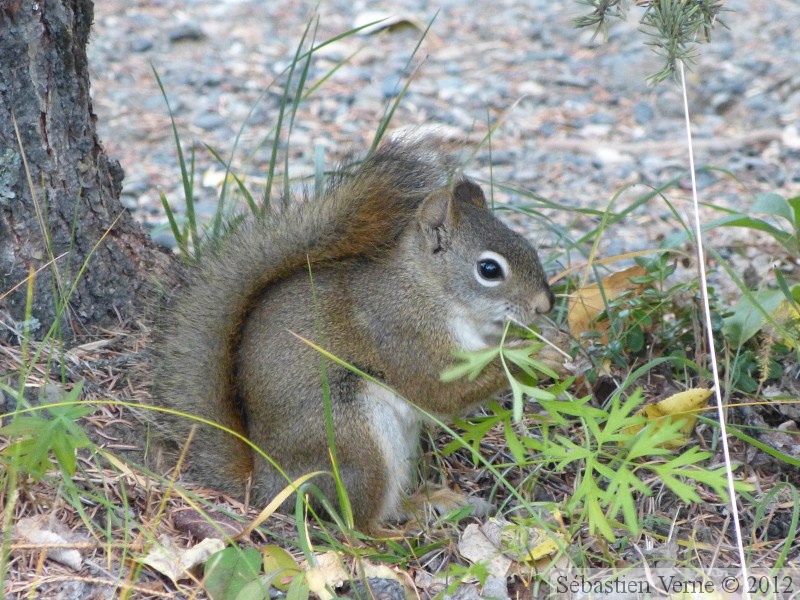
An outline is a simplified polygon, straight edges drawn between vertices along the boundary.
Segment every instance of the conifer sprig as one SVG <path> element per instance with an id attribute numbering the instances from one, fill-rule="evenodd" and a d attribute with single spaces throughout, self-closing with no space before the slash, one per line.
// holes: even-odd
<path id="1" fill-rule="evenodd" d="M 636 5 L 644 9 L 640 22 L 640 30 L 650 38 L 646 43 L 658 54 L 664 58 L 664 63 L 661 69 L 647 78 L 650 84 L 654 85 L 668 78 L 676 76 L 678 61 L 691 66 L 696 57 L 698 43 L 709 42 L 713 28 L 718 23 L 725 25 L 719 21 L 718 16 L 723 9 L 723 2 L 716 0 L 637 0 Z M 610 18 L 624 19 L 630 6 L 630 0 L 579 0 L 579 3 L 590 6 L 591 12 L 575 19 L 574 23 L 576 27 L 595 27 L 595 35 L 601 34 L 607 40 L 608 23 Z"/>

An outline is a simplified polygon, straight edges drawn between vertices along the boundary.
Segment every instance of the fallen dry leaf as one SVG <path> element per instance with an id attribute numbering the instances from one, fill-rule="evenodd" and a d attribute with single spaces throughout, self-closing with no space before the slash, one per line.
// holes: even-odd
<path id="1" fill-rule="evenodd" d="M 205 563 L 211 555 L 224 549 L 225 545 L 222 540 L 211 538 L 206 538 L 194 546 L 187 548 L 179 548 L 173 540 L 165 535 L 161 535 L 159 539 L 159 544 L 154 546 L 139 562 L 145 564 L 164 575 L 177 584 L 179 580 L 189 578 L 191 570 Z"/>
<path id="2" fill-rule="evenodd" d="M 46 515 L 22 518 L 14 525 L 17 537 L 33 544 L 41 544 L 43 548 L 49 545 L 66 544 L 70 542 L 67 538 L 67 528 L 61 524 L 54 522 Z M 82 567 L 82 557 L 76 549 L 66 548 L 48 548 L 47 557 L 70 568 L 74 571 L 79 571 Z M 60 532 L 54 531 L 61 528 Z"/>
<path id="3" fill-rule="evenodd" d="M 336 552 L 331 551 L 315 556 L 316 566 L 310 567 L 306 564 L 306 580 L 310 590 L 322 600 L 328 600 L 334 598 L 328 590 L 329 588 L 334 589 L 340 586 L 346 581 L 350 579 L 350 575 L 344 567 L 340 557 Z"/>
<path id="4" fill-rule="evenodd" d="M 541 528 L 521 524 L 509 523 L 502 530 L 502 546 L 504 554 L 515 560 L 528 563 L 538 561 L 546 557 L 556 554 L 559 550 L 559 540 L 562 546 L 566 544 L 566 539 L 560 532 L 548 532 Z"/>
<path id="5" fill-rule="evenodd" d="M 340 555 L 334 551 L 330 551 L 316 556 L 317 566 L 321 571 L 328 585 L 334 588 L 341 586 L 345 581 L 349 580 L 350 576 L 343 564 Z"/>
<path id="6" fill-rule="evenodd" d="M 641 415 L 646 417 L 648 423 L 652 422 L 657 429 L 661 423 L 672 422 L 676 420 L 686 420 L 680 430 L 683 434 L 683 438 L 665 445 L 670 448 L 679 448 L 686 442 L 696 423 L 698 414 L 703 411 L 713 391 L 705 388 L 693 388 L 672 395 L 656 403 L 647 405 L 638 410 L 636 416 Z M 633 435 L 643 428 L 644 424 L 627 427 L 625 432 Z"/>
<path id="7" fill-rule="evenodd" d="M 334 596 L 326 587 L 327 581 L 326 583 L 325 575 L 319 567 L 312 567 L 306 571 L 306 582 L 308 585 L 310 591 L 321 600 L 331 600 Z"/>
<path id="8" fill-rule="evenodd" d="M 628 291 L 638 291 L 645 288 L 645 284 L 637 284 L 630 281 L 631 277 L 641 277 L 647 274 L 643 267 L 637 265 L 615 273 L 603 279 L 598 283 L 591 284 L 577 290 L 570 296 L 567 318 L 570 332 L 577 338 L 588 331 L 596 331 L 604 334 L 600 339 L 603 343 L 608 341 L 606 333 L 609 327 L 609 322 L 595 322 L 596 318 L 606 309 L 606 302 L 618 297 Z"/>
<path id="9" fill-rule="evenodd" d="M 474 563 L 482 562 L 486 565 L 489 573 L 497 577 L 505 577 L 513 561 L 502 553 L 498 544 L 492 541 L 478 525 L 473 523 L 467 526 L 462 534 L 458 544 L 458 550 L 463 557 Z"/>

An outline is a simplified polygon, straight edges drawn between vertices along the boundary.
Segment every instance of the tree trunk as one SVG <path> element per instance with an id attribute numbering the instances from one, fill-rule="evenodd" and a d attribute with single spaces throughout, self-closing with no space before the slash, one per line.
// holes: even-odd
<path id="1" fill-rule="evenodd" d="M 118 161 L 109 161 L 97 137 L 89 89 L 86 47 L 94 12 L 91 0 L 0 0 L 0 225 L 0 337 L 14 337 L 22 331 L 26 313 L 27 278 L 31 269 L 36 271 L 30 326 L 36 337 L 43 337 L 55 322 L 62 338 L 80 333 L 86 324 L 109 325 L 131 317 L 141 306 L 150 288 L 144 274 L 162 270 L 156 265 L 166 262 L 119 202 L 123 173 Z"/>

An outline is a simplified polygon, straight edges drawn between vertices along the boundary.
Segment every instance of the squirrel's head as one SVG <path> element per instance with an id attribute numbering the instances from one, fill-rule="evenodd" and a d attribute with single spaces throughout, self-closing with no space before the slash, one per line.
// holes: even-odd
<path id="1" fill-rule="evenodd" d="M 413 243 L 425 258 L 414 267 L 423 270 L 421 275 L 426 286 L 433 286 L 447 303 L 444 312 L 456 343 L 462 350 L 479 350 L 498 343 L 507 321 L 528 324 L 539 314 L 550 312 L 554 303 L 554 297 L 535 249 L 525 238 L 510 229 L 493 215 L 479 186 L 464 178 L 453 187 L 439 190 L 428 196 L 418 208 Z"/>

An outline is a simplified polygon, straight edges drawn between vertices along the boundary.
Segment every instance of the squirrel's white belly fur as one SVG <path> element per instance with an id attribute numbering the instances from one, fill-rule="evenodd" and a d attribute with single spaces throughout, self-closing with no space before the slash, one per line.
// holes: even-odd
<path id="1" fill-rule="evenodd" d="M 380 513 L 382 520 L 391 521 L 402 517 L 402 502 L 405 495 L 409 492 L 412 481 L 411 469 L 415 463 L 415 458 L 421 431 L 421 418 L 418 412 L 409 402 L 385 388 L 373 382 L 365 382 L 361 395 L 364 400 L 364 405 L 373 407 L 371 421 L 375 432 L 380 434 L 372 436 L 378 443 L 383 461 L 387 468 L 387 487 Z"/>

